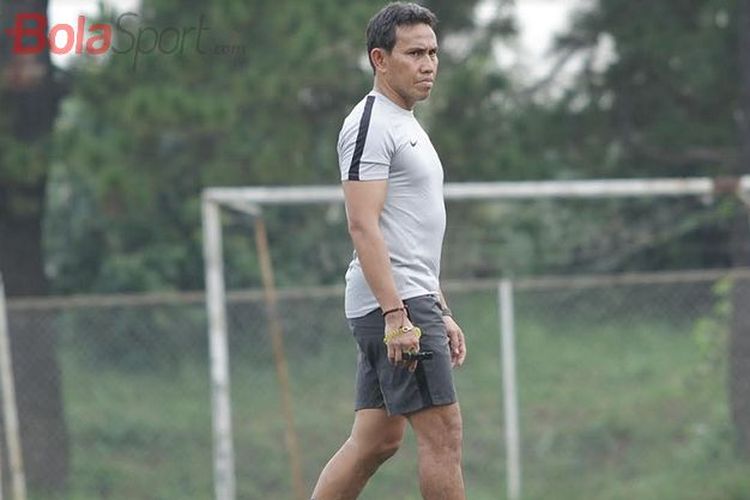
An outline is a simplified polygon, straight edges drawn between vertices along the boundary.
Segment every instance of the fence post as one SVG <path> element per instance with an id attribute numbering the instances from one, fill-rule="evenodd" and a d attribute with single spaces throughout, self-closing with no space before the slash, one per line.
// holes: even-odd
<path id="1" fill-rule="evenodd" d="M 503 384 L 506 443 L 506 466 L 508 486 L 508 499 L 513 500 L 521 500 L 521 471 L 519 426 L 515 355 L 515 330 L 513 298 L 513 285 L 511 280 L 503 279 L 498 286 L 498 303 L 501 337 L 501 365 Z"/>
<path id="2" fill-rule="evenodd" d="M 12 491 L 13 500 L 26 500 L 26 489 L 18 420 L 15 392 L 15 387 L 9 338 L 4 285 L 1 273 L 0 276 L 0 383 L 2 387 L 2 395 L 3 415 L 5 423 L 6 440 L 8 449 Z M 2 494 L 2 484 L 0 484 L 0 497 Z"/>
<path id="3" fill-rule="evenodd" d="M 215 500 L 235 500 L 235 481 L 234 458 L 231 415 L 229 363 L 225 301 L 225 287 L 223 271 L 221 222 L 218 204 L 204 198 L 202 206 L 206 291 L 206 301 L 209 325 L 209 341 L 210 353 L 214 454 Z"/>

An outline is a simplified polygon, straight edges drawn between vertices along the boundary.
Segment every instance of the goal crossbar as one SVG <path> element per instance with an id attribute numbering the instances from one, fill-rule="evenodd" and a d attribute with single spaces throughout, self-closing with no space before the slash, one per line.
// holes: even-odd
<path id="1" fill-rule="evenodd" d="M 744 194 L 750 192 L 750 176 L 728 178 L 717 177 L 630 179 L 610 179 L 592 180 L 456 183 L 445 183 L 444 188 L 444 197 L 449 200 L 583 198 L 643 197 L 654 196 L 709 196 L 719 194 Z M 226 205 L 249 204 L 265 205 L 326 203 L 344 201 L 341 186 L 312 186 L 273 187 L 209 188 L 203 191 L 204 201 Z"/>

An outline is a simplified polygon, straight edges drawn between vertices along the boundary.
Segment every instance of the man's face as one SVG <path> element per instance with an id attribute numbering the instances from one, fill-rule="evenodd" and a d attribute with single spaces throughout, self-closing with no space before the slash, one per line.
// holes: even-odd
<path id="1" fill-rule="evenodd" d="M 438 64 L 436 35 L 430 26 L 423 24 L 397 26 L 396 33 L 396 44 L 390 53 L 383 51 L 382 77 L 383 82 L 403 100 L 402 104 L 408 109 L 412 108 L 416 102 L 426 99 L 430 95 L 437 72 Z"/>

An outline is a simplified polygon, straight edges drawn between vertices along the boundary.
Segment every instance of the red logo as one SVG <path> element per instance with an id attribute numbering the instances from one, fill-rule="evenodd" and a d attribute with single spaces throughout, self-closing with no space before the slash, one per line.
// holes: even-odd
<path id="1" fill-rule="evenodd" d="M 13 27 L 5 31 L 13 40 L 12 50 L 14 54 L 38 54 L 49 49 L 52 54 L 67 54 L 74 50 L 76 54 L 99 55 L 105 53 L 112 47 L 112 27 L 107 24 L 93 24 L 87 29 L 85 16 L 79 16 L 76 27 L 66 24 L 58 24 L 51 26 L 47 35 L 48 20 L 46 16 L 40 13 L 19 13 L 16 17 Z"/>

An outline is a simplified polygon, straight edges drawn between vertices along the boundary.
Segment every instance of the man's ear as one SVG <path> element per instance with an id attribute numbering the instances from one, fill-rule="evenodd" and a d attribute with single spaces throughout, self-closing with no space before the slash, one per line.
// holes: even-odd
<path id="1" fill-rule="evenodd" d="M 386 69 L 385 59 L 387 54 L 385 50 L 381 48 L 375 48 L 370 51 L 370 56 L 373 66 L 378 70 L 382 72 Z"/>

